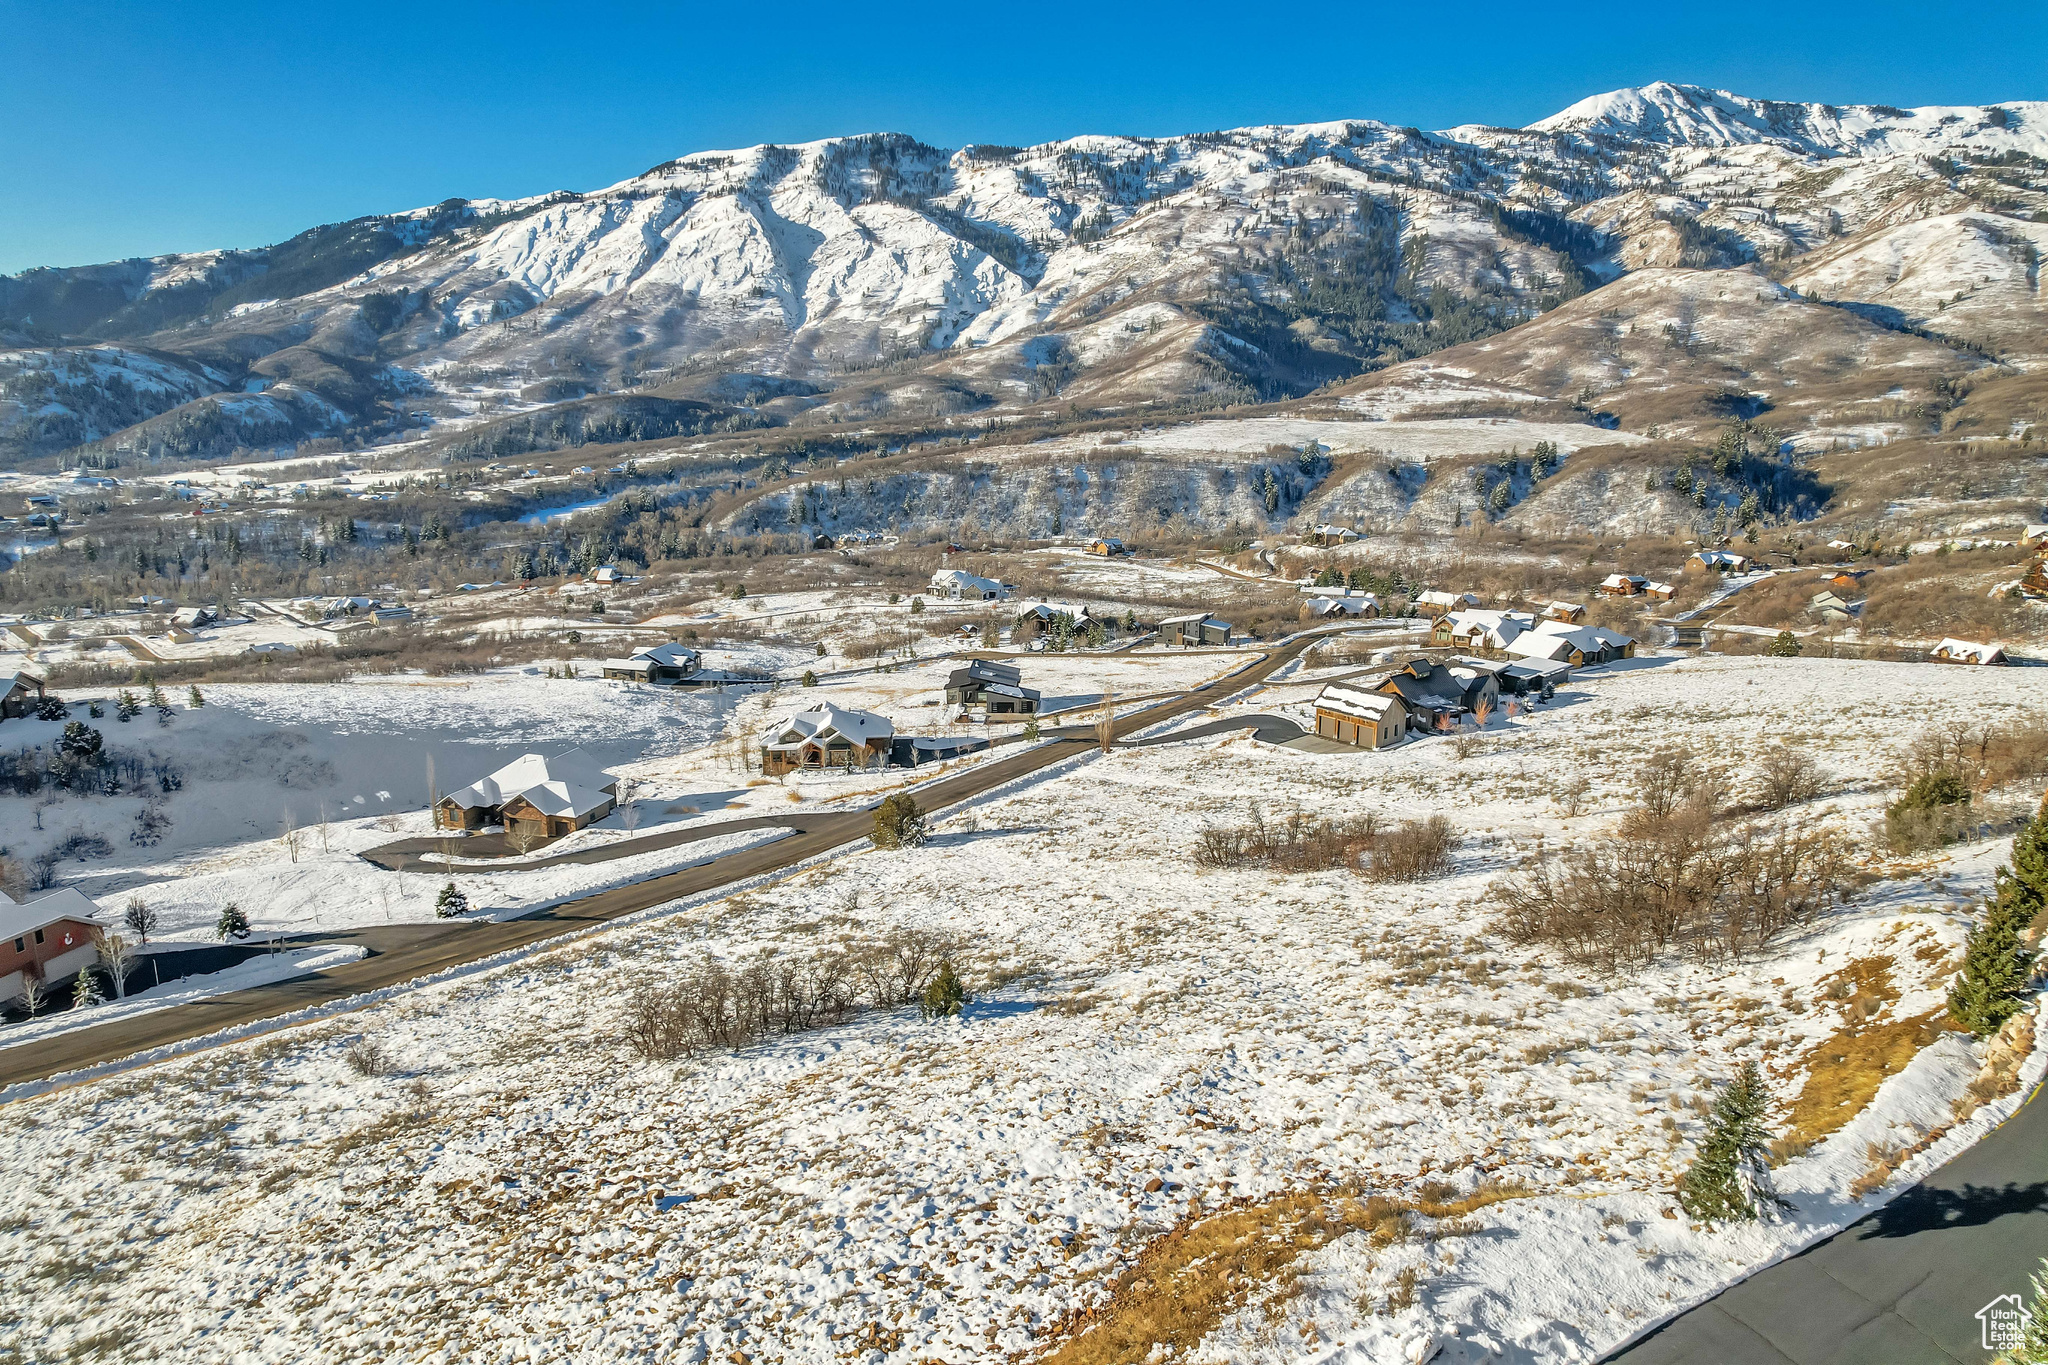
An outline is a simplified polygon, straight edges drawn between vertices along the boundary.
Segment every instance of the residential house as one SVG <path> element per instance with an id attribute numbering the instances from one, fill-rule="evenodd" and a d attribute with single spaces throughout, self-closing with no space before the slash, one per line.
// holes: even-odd
<path id="1" fill-rule="evenodd" d="M 1585 605 L 1559 601 L 1553 601 L 1541 605 L 1535 614 L 1547 619 L 1563 621 L 1569 623 L 1577 623 L 1583 620 L 1586 610 Z"/>
<path id="2" fill-rule="evenodd" d="M 1303 537 L 1304 543 L 1312 546 L 1331 548 L 1355 542 L 1361 538 L 1359 533 L 1352 529 L 1331 524 L 1322 524 L 1305 533 Z"/>
<path id="3" fill-rule="evenodd" d="M 98 937 L 104 927 L 97 920 L 98 907 L 75 888 L 66 888 L 23 905 L 0 893 L 0 1004 L 20 1003 L 32 978 L 54 989 L 99 962 Z"/>
<path id="4" fill-rule="evenodd" d="M 378 605 L 371 610 L 370 617 L 373 622 L 384 625 L 393 625 L 409 623 L 414 619 L 414 613 L 411 607 L 402 604 Z"/>
<path id="5" fill-rule="evenodd" d="M 1327 619 L 1353 618 L 1364 619 L 1376 618 L 1380 613 L 1379 603 L 1374 595 L 1366 593 L 1339 593 L 1333 596 L 1319 595 L 1305 599 L 1302 610 L 1309 616 Z"/>
<path id="6" fill-rule="evenodd" d="M 1511 611 L 1491 610 L 1476 610 L 1449 613 L 1437 618 L 1430 632 L 1431 645 L 1468 649 L 1485 656 L 1499 655 L 1519 635 L 1536 627 L 1537 619 L 1530 614 Z"/>
<path id="7" fill-rule="evenodd" d="M 1130 552 L 1120 539 L 1112 537 L 1099 537 L 1088 542 L 1087 549 L 1090 554 L 1105 557 L 1127 556 Z"/>
<path id="8" fill-rule="evenodd" d="M 622 584 L 630 581 L 629 576 L 615 565 L 608 564 L 596 567 L 589 576 L 590 581 L 601 584 Z"/>
<path id="9" fill-rule="evenodd" d="M 549 839 L 580 829 L 611 812 L 616 802 L 617 781 L 578 748 L 556 755 L 525 754 L 469 786 L 441 798 L 433 809 L 438 827 L 471 830 L 503 823 L 508 833 L 525 833 Z"/>
<path id="10" fill-rule="evenodd" d="M 954 600 L 979 601 L 1002 600 L 1009 595 L 1010 589 L 999 581 L 982 577 L 958 569 L 942 569 L 932 575 L 927 592 L 933 597 Z"/>
<path id="11" fill-rule="evenodd" d="M 656 683 L 672 683 L 681 681 L 696 672 L 700 665 L 700 657 L 697 651 L 675 642 L 635 650 L 629 657 L 605 659 L 601 664 L 602 677 Z"/>
<path id="12" fill-rule="evenodd" d="M 769 777 L 800 770 L 846 769 L 883 766 L 888 762 L 894 741 L 893 725 L 888 719 L 871 713 L 825 704 L 784 717 L 764 733 L 761 748 L 762 772 Z"/>
<path id="13" fill-rule="evenodd" d="M 1614 573 L 1603 579 L 1598 590 L 1602 595 L 1612 597 L 1628 597 L 1642 594 L 1651 580 L 1639 575 Z"/>
<path id="14" fill-rule="evenodd" d="M 44 679 L 26 671 L 17 671 L 11 674 L 0 674 L 0 719 L 25 717 L 33 713 L 46 697 L 46 684 Z"/>
<path id="15" fill-rule="evenodd" d="M 1327 684 L 1315 701 L 1316 732 L 1319 736 L 1363 748 L 1374 749 L 1398 742 L 1406 733 L 1409 709 L 1399 695 L 1341 683 Z"/>
<path id="16" fill-rule="evenodd" d="M 1432 616 L 1440 616 L 1448 612 L 1480 607 L 1480 599 L 1473 594 L 1430 591 L 1421 594 L 1414 599 L 1414 606 L 1419 613 Z"/>
<path id="17" fill-rule="evenodd" d="M 1940 662 L 1982 666 L 2006 665 L 2009 661 L 2003 647 L 1996 643 L 1976 643 L 1945 637 L 1930 653 L 1930 658 Z"/>
<path id="18" fill-rule="evenodd" d="M 1194 613 L 1162 619 L 1158 624 L 1158 632 L 1162 643 L 1177 647 L 1220 646 L 1228 645 L 1231 628 L 1230 624 L 1205 613 Z"/>
<path id="19" fill-rule="evenodd" d="M 1020 670 L 1015 666 L 987 660 L 975 660 L 949 674 L 945 684 L 944 694 L 946 703 L 955 706 L 984 708 L 990 717 L 1000 716 L 1021 717 L 1036 715 L 1042 694 L 1022 686 Z"/>
<path id="20" fill-rule="evenodd" d="M 1845 624 L 1853 620 L 1858 612 L 1855 606 L 1830 589 L 1818 593 L 1810 600 L 1809 610 L 1831 624 Z"/>
<path id="21" fill-rule="evenodd" d="M 1634 655 L 1636 642 L 1630 637 L 1603 627 L 1576 625 L 1552 621 L 1539 621 L 1534 628 L 1510 642 L 1504 652 L 1523 660 L 1566 664 L 1573 668 L 1594 666 Z"/>
<path id="22" fill-rule="evenodd" d="M 2028 524 L 2023 529 L 2020 542 L 2022 546 L 2035 546 L 2048 539 L 2048 524 Z"/>
<path id="23" fill-rule="evenodd" d="M 1675 592 L 1675 588 L 1672 584 L 1652 580 L 1644 582 L 1641 594 L 1654 600 L 1667 601 L 1671 599 Z"/>
<path id="24" fill-rule="evenodd" d="M 179 608 L 171 617 L 171 622 L 174 626 L 190 631 L 217 624 L 219 617 L 218 611 L 215 607 L 201 606 Z"/>
<path id="25" fill-rule="evenodd" d="M 1376 690 L 1400 697 L 1407 708 L 1411 728 L 1434 730 L 1453 728 L 1461 716 L 1482 706 L 1490 710 L 1498 701 L 1499 683 L 1490 673 L 1467 667 L 1453 668 L 1425 658 L 1416 658 L 1376 686 Z"/>
<path id="26" fill-rule="evenodd" d="M 1557 688 L 1569 680 L 1569 664 L 1537 660 L 1482 659 L 1461 657 L 1454 662 L 1458 665 L 1491 673 L 1497 681 L 1499 694 L 1506 696 L 1534 696 L 1547 701 Z"/>
<path id="27" fill-rule="evenodd" d="M 1859 590 L 1861 579 L 1869 574 L 1869 570 L 1840 570 L 1831 574 L 1826 580 L 1831 589 L 1838 593 L 1849 593 Z"/>
<path id="28" fill-rule="evenodd" d="M 1089 606 L 1065 603 L 1038 602 L 1024 608 L 1016 617 L 1013 623 L 1014 629 L 1027 633 L 1049 631 L 1055 618 L 1062 616 L 1070 618 L 1076 630 L 1084 629 L 1091 623 L 1099 623 L 1107 630 L 1116 624 L 1113 614 L 1099 614 Z"/>
<path id="29" fill-rule="evenodd" d="M 1731 551 L 1716 549 L 1704 549 L 1694 553 L 1687 561 L 1688 565 L 1694 565 L 1720 573 L 1747 573 L 1752 563 L 1749 558 Z"/>

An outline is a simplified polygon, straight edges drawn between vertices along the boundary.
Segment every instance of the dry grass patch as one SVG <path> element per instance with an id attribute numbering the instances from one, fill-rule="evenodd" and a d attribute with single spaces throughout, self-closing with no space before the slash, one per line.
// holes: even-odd
<path id="1" fill-rule="evenodd" d="M 1042 1365 L 1123 1365 L 1174 1360 L 1194 1348 L 1228 1317 L 1259 1297 L 1271 1301 L 1291 1295 L 1297 1259 L 1347 1235 L 1362 1232 L 1378 1248 L 1407 1238 L 1413 1214 L 1457 1221 L 1490 1204 L 1532 1195 L 1520 1186 L 1487 1184 L 1462 1197 L 1445 1186 L 1425 1186 L 1421 1197 L 1411 1202 L 1361 1196 L 1355 1189 L 1295 1192 L 1262 1202 L 1240 1201 L 1212 1216 L 1191 1212 L 1179 1225 L 1147 1246 L 1134 1264 L 1111 1284 L 1111 1301 L 1054 1325 L 1053 1334 L 1065 1339 L 1041 1358 Z M 1459 1235 L 1472 1230 L 1461 1221 L 1450 1230 Z"/>
<path id="2" fill-rule="evenodd" d="M 1956 1027 L 1939 1008 L 1912 1017 L 1878 1022 L 1878 1017 L 1900 998 L 1892 979 L 1892 962 L 1882 957 L 1857 958 L 1823 983 L 1823 1001 L 1841 1001 L 1845 1025 L 1807 1054 L 1808 1079 L 1790 1112 L 1788 1139 L 1811 1146 L 1843 1127 L 1869 1104 L 1884 1081 L 1904 1069 L 1919 1051 Z"/>

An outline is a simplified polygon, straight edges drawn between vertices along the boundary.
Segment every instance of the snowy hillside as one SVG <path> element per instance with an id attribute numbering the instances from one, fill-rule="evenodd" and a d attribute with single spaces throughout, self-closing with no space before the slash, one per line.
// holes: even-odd
<path id="1" fill-rule="evenodd" d="M 1880 327 L 1929 333 L 1969 352 L 2024 364 L 2040 353 L 2038 254 L 2048 207 L 2048 104 L 1918 109 L 1780 103 L 1664 83 L 1592 97 L 1524 130 L 1466 126 L 1431 134 L 1368 120 L 1252 128 L 1157 139 L 1087 136 L 1031 147 L 936 148 L 895 133 L 689 154 L 608 187 L 511 200 L 461 201 L 313 229 L 280 245 L 0 278 L 0 324 L 16 374 L 93 374 L 52 397 L 9 378 L 0 450 L 17 459 L 83 449 L 203 459 L 324 439 L 346 448 L 520 421 L 557 402 L 624 393 L 712 402 L 686 429 L 957 421 L 1009 410 L 1120 411 L 1280 400 L 1506 331 L 1643 270 L 1725 270 L 1789 261 L 1800 292 L 1859 309 Z M 79 349 L 87 341 L 121 343 L 195 376 L 186 384 L 143 383 Z"/>

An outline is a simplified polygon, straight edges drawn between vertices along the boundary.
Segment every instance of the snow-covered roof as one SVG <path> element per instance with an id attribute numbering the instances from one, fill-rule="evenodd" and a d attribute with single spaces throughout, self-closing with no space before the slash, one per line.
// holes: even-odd
<path id="1" fill-rule="evenodd" d="M 935 591 L 971 591 L 979 593 L 1001 593 L 1005 587 L 1000 581 L 979 576 L 957 569 L 946 569 L 935 572 L 930 579 L 929 588 Z"/>
<path id="2" fill-rule="evenodd" d="M 1655 581 L 1644 580 L 1642 589 L 1645 593 L 1654 594 L 1671 595 L 1675 590 L 1672 584 Z"/>
<path id="3" fill-rule="evenodd" d="M 75 888 L 63 888 L 32 902 L 20 905 L 0 892 L 0 939 L 9 939 L 26 935 L 58 920 L 67 918 L 95 922 L 98 906 Z"/>
<path id="4" fill-rule="evenodd" d="M 1929 653 L 1938 656 L 1956 659 L 1965 659 L 1977 663 L 1987 663 L 2006 657 L 2002 645 L 1995 642 L 1981 643 L 1950 638 L 1945 638 Z"/>
<path id="5" fill-rule="evenodd" d="M 565 790 L 570 787 L 600 790 L 615 782 L 595 761 L 578 748 L 557 755 L 525 754 L 471 785 L 450 794 L 445 800 L 461 808 L 499 807 L 517 796 L 528 795 L 537 789 L 553 785 Z"/>
<path id="6" fill-rule="evenodd" d="M 521 791 L 506 800 L 522 800 L 544 814 L 561 818 L 579 818 L 596 810 L 612 799 L 610 794 L 601 790 L 561 781 L 548 781 Z"/>
<path id="7" fill-rule="evenodd" d="M 1531 614 L 1499 610 L 1472 610 L 1448 613 L 1444 619 L 1450 623 L 1449 632 L 1456 639 L 1484 639 L 1495 648 L 1503 648 L 1518 636 L 1534 627 L 1537 619 Z"/>
<path id="8" fill-rule="evenodd" d="M 870 745 L 893 738 L 893 724 L 886 718 L 871 713 L 824 704 L 806 711 L 793 713 L 768 729 L 762 748 L 769 750 L 790 750 L 811 743 L 828 743 L 835 738 L 843 738 L 857 745 Z"/>
<path id="9" fill-rule="evenodd" d="M 1469 593 L 1457 593 L 1438 591 L 1429 591 L 1420 595 L 1415 601 L 1423 605 L 1453 608 L 1478 605 L 1480 599 Z"/>
<path id="10" fill-rule="evenodd" d="M 1614 573 L 1603 578 L 1601 586 L 1605 588 L 1639 588 L 1649 581 L 1637 575 L 1618 573 Z"/>
<path id="11" fill-rule="evenodd" d="M 1697 551 L 1691 558 L 1709 567 L 1723 566 L 1738 567 L 1745 566 L 1751 562 L 1748 558 L 1731 551 L 1714 549 Z"/>
<path id="12" fill-rule="evenodd" d="M 1377 722 L 1392 710 L 1406 711 L 1405 705 L 1398 696 L 1343 683 L 1332 683 L 1325 686 L 1314 704 L 1319 708 L 1369 721 Z"/>
<path id="13" fill-rule="evenodd" d="M 621 658 L 608 658 L 601 661 L 601 670 L 614 672 L 627 671 L 639 672 L 643 675 L 651 674 L 655 666 L 655 660 L 648 658 L 636 657 L 631 659 Z"/>
<path id="14" fill-rule="evenodd" d="M 1162 626 L 1195 623 L 1200 623 L 1206 626 L 1211 624 L 1228 629 L 1228 623 L 1205 613 L 1198 612 L 1163 618 L 1157 623 Z"/>
<path id="15" fill-rule="evenodd" d="M 686 668 L 695 664 L 699 659 L 698 651 L 676 642 L 636 649 L 631 656 L 633 661 L 647 661 L 660 666 Z"/>

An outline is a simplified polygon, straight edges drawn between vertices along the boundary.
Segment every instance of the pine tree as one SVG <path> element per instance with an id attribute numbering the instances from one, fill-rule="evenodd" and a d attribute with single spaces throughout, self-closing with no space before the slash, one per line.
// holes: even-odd
<path id="1" fill-rule="evenodd" d="M 1022 738 L 1028 742 L 1036 742 L 1040 737 L 1039 723 L 1036 715 L 1032 715 L 1026 721 L 1022 730 Z"/>
<path id="2" fill-rule="evenodd" d="M 1788 629 L 1779 632 L 1765 651 L 1768 656 L 1776 658 L 1795 658 L 1800 656 L 1802 650 L 1801 641 Z"/>
<path id="3" fill-rule="evenodd" d="M 449 880 L 439 893 L 436 902 L 436 915 L 441 918 L 453 918 L 466 914 L 470 908 L 466 897 L 453 880 Z"/>
<path id="4" fill-rule="evenodd" d="M 2029 982 L 2036 955 L 2020 938 L 2043 906 L 2032 890 L 2002 866 L 1995 875 L 1995 894 L 1968 935 L 1963 965 L 1948 995 L 1948 1011 L 1954 1019 L 1979 1037 L 1989 1037 L 2020 1009 L 2020 996 Z"/>
<path id="5" fill-rule="evenodd" d="M 816 674 L 812 670 L 806 669 L 802 675 L 800 681 L 800 685 L 804 687 L 814 687 L 818 685 L 818 680 Z"/>
<path id="6" fill-rule="evenodd" d="M 247 918 L 236 903 L 230 901 L 223 909 L 218 919 L 216 929 L 217 937 L 224 941 L 229 938 L 246 939 L 251 934 L 251 928 Z"/>
<path id="7" fill-rule="evenodd" d="M 193 683 L 188 690 L 188 706 L 192 709 L 200 709 L 204 707 L 205 703 L 203 696 L 197 685 Z"/>
<path id="8" fill-rule="evenodd" d="M 2048 800 L 2015 837 L 2012 846 L 2012 874 L 2041 904 L 2048 905 Z"/>
<path id="9" fill-rule="evenodd" d="M 938 972 L 926 987 L 919 1001 L 920 1017 L 928 1022 L 958 1016 L 968 1000 L 968 995 L 949 961 L 943 961 Z"/>
<path id="10" fill-rule="evenodd" d="M 2039 1269 L 2029 1278 L 2033 1297 L 2022 1326 L 2019 1346 L 2005 1358 L 2015 1365 L 2048 1365 L 2048 1258 L 2044 1258 Z"/>
<path id="11" fill-rule="evenodd" d="M 73 1007 L 81 1009 L 93 1007 L 104 1003 L 104 996 L 97 979 L 89 969 L 81 968 L 73 992 Z"/>
<path id="12" fill-rule="evenodd" d="M 1759 1067 L 1753 1062 L 1745 1062 L 1736 1077 L 1718 1098 L 1712 1111 L 1709 1130 L 1679 1187 L 1678 1199 L 1687 1214 L 1704 1221 L 1754 1220 L 1782 1205 L 1770 1181 L 1768 1155 L 1768 1132 L 1763 1121 L 1769 1098 Z"/>

